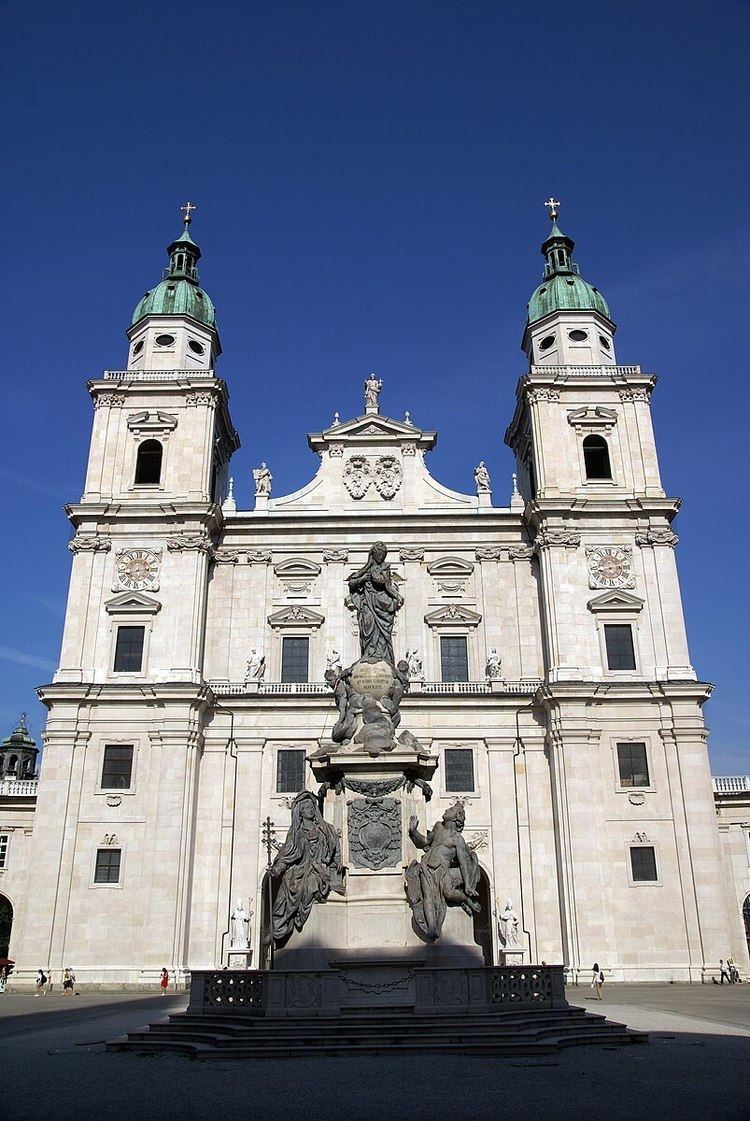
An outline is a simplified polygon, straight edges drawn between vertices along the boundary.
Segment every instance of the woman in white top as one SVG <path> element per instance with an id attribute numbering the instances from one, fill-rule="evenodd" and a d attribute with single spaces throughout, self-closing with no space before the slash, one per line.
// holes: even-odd
<path id="1" fill-rule="evenodd" d="M 604 975 L 597 962 L 593 967 L 593 973 L 590 987 L 595 990 L 597 999 L 602 1000 L 602 989 L 604 981 Z"/>

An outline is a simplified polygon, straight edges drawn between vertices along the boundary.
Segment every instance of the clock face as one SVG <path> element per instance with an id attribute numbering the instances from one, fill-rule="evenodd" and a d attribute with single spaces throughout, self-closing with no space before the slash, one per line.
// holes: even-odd
<path id="1" fill-rule="evenodd" d="M 146 550 L 124 550 L 117 559 L 116 566 L 117 577 L 121 585 L 130 589 L 139 590 L 152 586 L 157 578 L 159 570 L 159 559 L 156 553 Z"/>
<path id="2" fill-rule="evenodd" d="M 623 582 L 628 581 L 630 574 L 630 557 L 623 551 L 612 549 L 599 549 L 590 555 L 590 570 L 591 574 L 600 586 L 607 587 L 623 586 Z"/>

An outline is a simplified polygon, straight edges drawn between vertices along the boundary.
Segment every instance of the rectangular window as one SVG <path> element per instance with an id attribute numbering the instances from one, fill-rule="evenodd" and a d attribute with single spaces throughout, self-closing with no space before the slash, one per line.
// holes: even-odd
<path id="1" fill-rule="evenodd" d="M 125 672 L 140 673 L 142 666 L 145 631 L 145 626 L 119 626 L 117 632 L 114 666 L 114 672 Z"/>
<path id="2" fill-rule="evenodd" d="M 282 682 L 289 682 L 306 683 L 308 679 L 309 637 L 284 637 L 282 648 L 282 663 L 281 678 Z"/>
<path id="3" fill-rule="evenodd" d="M 655 849 L 649 846 L 630 847 L 630 853 L 632 876 L 633 882 L 654 882 L 658 880 L 656 864 Z"/>
<path id="4" fill-rule="evenodd" d="M 441 679 L 446 682 L 465 682 L 469 681 L 468 663 L 467 640 L 465 636 L 455 636 L 453 637 L 441 637 L 440 641 L 441 655 Z"/>
<path id="5" fill-rule="evenodd" d="M 94 879 L 95 883 L 115 884 L 120 882 L 121 849 L 107 848 L 97 850 Z"/>
<path id="6" fill-rule="evenodd" d="M 649 786 L 649 776 L 645 743 L 618 743 L 617 748 L 620 785 L 624 787 L 632 787 Z"/>
<path id="7" fill-rule="evenodd" d="M 608 624 L 604 627 L 608 669 L 613 670 L 635 670 L 636 666 L 631 624 Z"/>
<path id="8" fill-rule="evenodd" d="M 305 787 L 305 777 L 306 753 L 304 749 L 279 749 L 277 752 L 276 793 L 297 793 Z"/>
<path id="9" fill-rule="evenodd" d="M 0 837 L 0 868 L 5 868 L 7 865 L 7 860 L 9 840 L 9 836 L 3 833 Z"/>
<path id="10" fill-rule="evenodd" d="M 107 745 L 104 749 L 104 755 L 101 780 L 101 787 L 105 789 L 129 789 L 131 785 L 133 754 L 133 745 Z"/>
<path id="11" fill-rule="evenodd" d="M 473 749 L 451 748 L 444 751 L 445 766 L 445 790 L 452 793 L 473 792 L 475 788 L 473 757 Z"/>

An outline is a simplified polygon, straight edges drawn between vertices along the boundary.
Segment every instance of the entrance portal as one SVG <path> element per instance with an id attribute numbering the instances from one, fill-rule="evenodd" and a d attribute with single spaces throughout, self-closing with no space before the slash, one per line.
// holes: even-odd
<path id="1" fill-rule="evenodd" d="M 4 958 L 8 956 L 12 924 L 13 920 L 13 908 L 8 898 L 0 894 L 0 958 Z"/>

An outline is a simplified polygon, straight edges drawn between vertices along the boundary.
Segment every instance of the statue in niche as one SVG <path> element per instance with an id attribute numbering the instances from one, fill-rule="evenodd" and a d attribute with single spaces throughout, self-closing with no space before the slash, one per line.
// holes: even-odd
<path id="1" fill-rule="evenodd" d="M 364 383 L 365 401 L 365 407 L 378 409 L 379 404 L 379 395 L 382 389 L 383 382 L 373 374 L 370 374 Z"/>
<path id="2" fill-rule="evenodd" d="M 261 465 L 252 472 L 256 487 L 255 492 L 255 497 L 270 496 L 273 477 L 270 470 L 264 461 Z"/>
<path id="3" fill-rule="evenodd" d="M 265 656 L 253 648 L 251 655 L 247 662 L 247 668 L 245 678 L 246 682 L 253 681 L 260 682 L 264 679 L 266 665 L 265 664 Z"/>
<path id="4" fill-rule="evenodd" d="M 501 679 L 501 658 L 496 648 L 492 647 L 488 656 L 485 671 L 485 677 L 488 681 Z"/>
<path id="5" fill-rule="evenodd" d="M 342 669 L 340 654 L 336 648 L 332 648 L 326 657 L 326 672 L 332 670 L 337 673 L 340 673 Z"/>
<path id="6" fill-rule="evenodd" d="M 396 614 L 404 602 L 393 582 L 390 565 L 386 563 L 387 549 L 383 542 L 377 542 L 371 547 L 367 563 L 348 578 L 349 594 L 345 605 L 357 613 L 361 654 L 364 659 L 383 660 L 395 667 L 392 639 L 393 628 Z"/>
<path id="7" fill-rule="evenodd" d="M 242 899 L 237 899 L 236 908 L 232 915 L 231 938 L 231 950 L 247 950 L 249 946 L 249 923 L 253 912 L 246 913 L 244 907 Z"/>
<path id="8" fill-rule="evenodd" d="M 477 493 L 486 493 L 491 491 L 491 482 L 489 473 L 484 461 L 480 461 L 474 472 L 474 476 Z"/>
<path id="9" fill-rule="evenodd" d="M 432 943 L 440 937 L 448 905 L 458 905 L 470 916 L 480 911 L 477 888 L 479 877 L 478 858 L 468 847 L 462 834 L 465 823 L 465 812 L 461 803 L 455 803 L 425 837 L 419 832 L 417 816 L 410 817 L 409 834 L 413 844 L 426 851 L 420 862 L 414 860 L 406 870 L 406 890 L 416 927 Z"/>
<path id="10" fill-rule="evenodd" d="M 519 918 L 513 907 L 512 901 L 508 900 L 503 911 L 499 914 L 499 920 L 500 934 L 506 949 L 520 949 L 519 932 L 520 923 Z"/>
<path id="11" fill-rule="evenodd" d="M 314 902 L 324 903 L 328 897 L 334 878 L 340 882 L 343 871 L 339 839 L 335 828 L 324 820 L 315 795 L 309 791 L 303 791 L 296 796 L 291 806 L 291 824 L 285 841 L 278 853 L 270 872 L 274 879 L 281 878 L 273 909 L 272 929 L 275 943 L 284 941 L 294 929 L 301 930 L 310 914 Z"/>

